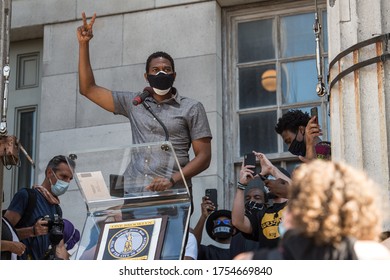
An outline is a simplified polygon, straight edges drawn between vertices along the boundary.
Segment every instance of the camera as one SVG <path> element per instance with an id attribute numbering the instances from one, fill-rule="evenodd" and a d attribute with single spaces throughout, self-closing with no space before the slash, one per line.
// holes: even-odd
<path id="1" fill-rule="evenodd" d="M 48 228 L 49 238 L 50 241 L 52 246 L 58 245 L 59 243 L 63 238 L 64 224 L 63 220 L 58 214 L 54 214 L 54 220 L 51 219 L 49 215 L 45 215 L 43 218 L 47 223 Z"/>

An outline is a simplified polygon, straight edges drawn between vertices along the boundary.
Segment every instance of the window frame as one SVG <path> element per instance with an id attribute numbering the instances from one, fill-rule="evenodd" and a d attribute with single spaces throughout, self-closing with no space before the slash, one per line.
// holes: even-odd
<path id="1" fill-rule="evenodd" d="M 308 13 L 313 13 L 313 25 L 314 21 L 315 4 L 311 1 L 294 1 L 294 3 L 278 4 L 261 3 L 256 5 L 245 6 L 244 8 L 230 8 L 223 11 L 224 22 L 223 39 L 224 44 L 223 53 L 224 68 L 223 87 L 224 92 L 223 105 L 224 110 L 223 119 L 225 125 L 224 136 L 225 142 L 224 146 L 225 164 L 225 176 L 226 180 L 225 185 L 229 187 L 229 194 L 232 201 L 235 191 L 236 183 L 243 158 L 240 153 L 239 115 L 256 112 L 276 111 L 278 119 L 282 116 L 282 110 L 317 106 L 321 107 L 319 111 L 324 140 L 328 139 L 329 130 L 328 128 L 329 120 L 327 115 L 328 109 L 328 101 L 325 96 L 318 101 L 282 104 L 281 100 L 281 65 L 288 62 L 302 61 L 306 59 L 316 59 L 315 50 L 313 50 L 313 54 L 294 57 L 290 57 L 284 58 L 280 57 L 280 17 Z M 257 61 L 238 63 L 238 54 L 237 29 L 238 23 L 265 19 L 274 18 L 278 21 L 276 25 L 275 59 L 269 60 Z M 243 67 L 250 67 L 270 64 L 275 63 L 277 74 L 277 91 L 276 104 L 262 107 L 258 107 L 239 109 L 239 69 Z M 267 157 L 275 164 L 279 164 L 286 169 L 288 163 L 298 162 L 298 158 L 287 152 L 283 152 L 284 144 L 280 136 L 277 136 L 277 147 L 280 152 L 267 154 Z M 317 6 L 321 24 L 323 13 L 326 9 L 326 1 L 318 1 Z M 321 43 L 325 43 L 324 36 L 324 28 L 321 29 Z M 323 51 L 322 55 L 324 60 L 328 58 L 328 53 Z M 324 62 L 323 64 L 323 74 L 327 70 Z M 315 41 L 315 35 L 313 31 L 313 41 Z M 313 88 L 313 94 L 315 94 L 315 88 Z"/>
<path id="2" fill-rule="evenodd" d="M 15 128 L 17 139 L 21 139 L 21 135 L 26 133 L 26 131 L 22 131 L 22 123 L 21 125 L 22 118 L 22 114 L 27 113 L 32 113 L 32 123 L 33 127 L 29 128 L 32 129 L 29 131 L 31 136 L 30 139 L 27 139 L 30 147 L 23 147 L 26 151 L 29 156 L 33 161 L 36 157 L 37 121 L 38 108 L 35 104 L 31 106 L 19 107 L 15 108 Z M 25 177 L 31 180 L 25 185 L 21 185 L 20 179 L 21 171 L 21 166 L 14 169 L 13 173 L 12 184 L 14 193 L 24 187 L 29 187 L 33 185 L 36 181 L 35 174 L 35 169 L 29 161 L 24 153 L 21 152 L 19 156 L 20 164 L 25 166 L 23 167 L 29 171 L 29 175 Z"/>

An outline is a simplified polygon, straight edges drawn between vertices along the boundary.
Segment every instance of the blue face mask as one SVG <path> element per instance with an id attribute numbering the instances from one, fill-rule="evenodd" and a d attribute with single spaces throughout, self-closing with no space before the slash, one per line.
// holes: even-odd
<path id="1" fill-rule="evenodd" d="M 59 196 L 65 193 L 67 190 L 69 186 L 69 183 L 62 180 L 59 180 L 53 171 L 54 176 L 56 177 L 57 181 L 54 185 L 51 185 L 51 189 L 52 193 L 56 196 Z"/>

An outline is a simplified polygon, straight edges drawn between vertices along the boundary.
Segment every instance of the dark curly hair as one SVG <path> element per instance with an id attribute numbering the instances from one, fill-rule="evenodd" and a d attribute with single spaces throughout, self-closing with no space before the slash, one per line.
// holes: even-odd
<path id="1" fill-rule="evenodd" d="M 287 130 L 293 132 L 293 133 L 297 133 L 299 126 L 306 126 L 308 122 L 310 119 L 310 115 L 307 113 L 300 110 L 294 109 L 296 110 L 290 110 L 286 113 L 280 118 L 279 117 L 278 122 L 275 127 L 275 131 L 279 134 L 281 135 L 283 131 Z"/>
<path id="2" fill-rule="evenodd" d="M 173 59 L 168 53 L 161 51 L 159 51 L 154 53 L 149 56 L 146 62 L 146 73 L 148 73 L 150 65 L 152 59 L 162 57 L 170 61 L 172 68 L 173 72 L 175 72 L 174 60 Z"/>

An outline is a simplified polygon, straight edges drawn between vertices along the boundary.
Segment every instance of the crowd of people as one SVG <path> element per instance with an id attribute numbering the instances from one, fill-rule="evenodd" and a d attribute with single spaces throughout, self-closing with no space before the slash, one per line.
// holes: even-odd
<path id="1" fill-rule="evenodd" d="M 203 245 L 198 237 L 198 259 L 269 260 L 347 260 L 370 259 L 390 259 L 390 240 L 388 232 L 383 231 L 384 221 L 388 202 L 380 192 L 380 187 L 362 171 L 342 162 L 331 161 L 330 143 L 321 140 L 321 130 L 315 118 L 299 110 L 290 110 L 281 117 L 275 127 L 276 132 L 280 134 L 291 153 L 298 156 L 302 162 L 290 175 L 285 169 L 273 165 L 263 153 L 253 151 L 260 166 L 260 173 L 256 173 L 253 165 L 242 163 L 233 204 L 232 211 L 224 210 L 212 211 L 215 207 L 207 197 L 202 197 L 202 214 L 197 226 L 209 225 L 207 232 L 213 240 L 217 241 L 217 245 Z M 218 228 L 220 218 L 227 222 L 229 235 L 222 241 L 217 239 L 211 226 Z"/>
<path id="2" fill-rule="evenodd" d="M 280 135 L 292 154 L 298 156 L 302 164 L 290 173 L 280 166 L 276 166 L 261 152 L 253 151 L 261 170 L 256 174 L 254 165 L 242 163 L 234 198 L 232 209 L 217 209 L 210 197 L 204 196 L 200 204 L 201 214 L 195 228 L 189 228 L 184 258 L 188 260 L 271 259 L 390 259 L 389 238 L 382 231 L 384 213 L 381 212 L 382 196 L 377 192 L 378 186 L 363 172 L 343 163 L 331 161 L 331 143 L 321 140 L 322 131 L 317 119 L 299 110 L 289 110 L 275 124 L 275 132 Z M 182 176 L 179 169 L 175 170 L 170 178 L 157 177 L 145 188 L 150 191 L 163 191 L 181 183 L 183 175 L 192 194 L 192 178 L 208 168 L 211 160 L 211 132 L 204 107 L 200 102 L 180 95 L 177 89 L 173 86 L 176 76 L 174 61 L 170 55 L 164 52 L 155 52 L 148 57 L 144 76 L 149 85 L 141 96 L 136 92 L 122 92 L 109 90 L 96 84 L 90 61 L 89 43 L 93 36 L 92 28 L 97 15 L 88 22 L 83 12 L 83 25 L 76 30 L 79 44 L 79 89 L 81 94 L 107 111 L 127 117 L 131 125 L 134 144 L 162 141 L 168 136 L 176 152 L 181 168 Z M 50 160 L 45 170 L 45 179 L 41 184 L 19 190 L 13 198 L 2 220 L 1 259 L 69 259 L 71 250 L 80 239 L 80 233 L 71 222 L 63 218 L 59 197 L 66 192 L 74 174 L 75 162 L 66 156 L 58 155 Z M 166 129 L 156 122 L 154 113 L 149 113 L 148 105 L 167 125 Z M 214 243 L 205 244 L 203 236 L 204 230 Z M 145 106 L 134 106 L 133 101 L 137 98 L 137 102 Z M 189 154 L 191 146 L 194 155 L 191 160 Z M 51 231 L 58 225 L 60 233 Z M 90 246 L 94 251 L 97 240 Z"/>

